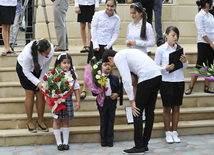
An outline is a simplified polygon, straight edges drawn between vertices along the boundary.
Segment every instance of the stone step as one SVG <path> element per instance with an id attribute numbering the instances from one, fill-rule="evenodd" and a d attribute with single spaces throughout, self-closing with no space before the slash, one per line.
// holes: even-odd
<path id="1" fill-rule="evenodd" d="M 71 46 L 70 44 L 69 49 L 69 51 L 67 51 L 71 56 L 72 57 L 73 65 L 77 67 L 78 66 L 83 66 L 86 64 L 87 60 L 88 53 L 82 53 L 78 52 L 82 49 L 82 46 Z M 190 64 L 195 64 L 197 59 L 197 53 L 196 44 L 183 44 L 189 63 Z M 17 60 L 17 57 L 20 52 L 15 53 L 17 54 L 12 55 L 2 56 L 0 54 L 0 68 L 5 67 L 13 67 L 15 68 Z M 128 48 L 124 45 L 114 45 L 113 48 L 116 52 L 117 51 Z M 149 47 L 148 50 L 152 52 L 151 53 L 150 55 L 153 60 L 157 46 L 153 46 L 155 47 Z M 55 52 L 52 60 L 51 67 L 53 67 L 56 59 L 57 57 L 61 52 Z M 24 47 L 17 47 L 18 48 L 14 50 L 16 51 L 22 51 Z M 0 51 L 2 49 L 3 51 L 2 47 L 0 47 Z"/>
<path id="2" fill-rule="evenodd" d="M 39 131 L 36 133 L 31 133 L 26 130 L 27 129 L 4 130 L 0 130 L 0 146 L 7 146 L 24 145 L 28 145 L 51 144 L 55 144 L 55 139 L 53 134 L 53 130 L 51 127 L 49 132 L 43 132 Z M 213 134 L 214 132 L 213 127 L 214 129 L 214 120 L 199 120 L 197 121 L 179 121 L 178 132 L 180 136 L 188 135 L 203 134 Z M 98 126 L 81 126 L 79 127 L 70 127 L 70 135 L 69 142 L 72 143 L 95 142 L 100 142 L 100 127 Z M 134 135 L 133 134 L 133 125 L 129 125 L 125 124 L 126 125 L 115 125 L 114 128 L 114 140 L 117 141 L 129 140 L 133 140 Z M 163 137 L 164 137 L 165 133 L 163 123 L 154 123 L 152 134 L 152 138 Z"/>
<path id="3" fill-rule="evenodd" d="M 184 108 L 197 107 L 212 107 L 214 106 L 213 101 L 214 94 L 200 93 L 193 92 L 191 95 L 184 95 L 183 103 L 182 107 Z M 10 97 L 6 98 L 0 98 L 0 114 L 25 114 L 25 109 L 24 102 L 25 98 L 23 97 Z M 80 105 L 81 103 L 81 107 L 80 111 L 95 111 L 97 108 L 95 97 L 89 95 L 83 100 L 81 100 Z M 118 100 L 117 109 L 119 110 L 123 110 L 125 106 L 130 106 L 130 103 L 128 99 L 127 95 L 124 95 L 123 100 L 123 104 L 121 107 L 119 104 L 119 98 Z M 158 96 L 156 104 L 156 109 L 162 109 L 162 103 L 161 98 L 159 93 Z M 47 104 L 44 112 L 48 113 L 50 112 L 50 108 Z M 34 106 L 34 111 L 36 114 L 36 106 Z M 75 105 L 75 98 L 73 98 L 73 101 Z"/>
<path id="4" fill-rule="evenodd" d="M 0 82 L 0 98 L 15 97 L 23 97 L 25 96 L 25 92 L 23 88 L 20 84 L 20 82 L 16 81 L 18 82 Z M 204 90 L 204 79 L 199 77 L 194 87 L 193 92 L 203 92 Z M 185 89 L 187 89 L 189 87 L 191 79 L 192 78 L 188 77 L 186 78 L 185 79 Z M 78 80 L 78 82 L 80 85 L 80 91 L 82 90 L 83 84 L 83 80 Z M 87 95 L 92 95 L 91 91 L 87 86 L 86 93 L 87 91 Z M 210 87 L 214 88 L 214 83 L 212 82 L 210 82 Z M 124 93 L 125 95 L 126 93 L 123 89 Z"/>
<path id="5" fill-rule="evenodd" d="M 185 108 L 181 107 L 180 112 L 180 116 L 179 120 L 182 121 L 188 121 L 205 120 L 203 119 L 209 120 L 213 120 L 214 118 L 214 114 L 213 116 L 214 111 L 214 107 L 201 107 Z M 85 126 L 96 126 L 100 124 L 100 118 L 98 110 L 94 111 L 87 112 L 87 111 L 74 112 L 75 118 L 74 120 L 70 121 L 70 127 Z M 26 114 L 0 114 L 0 121 L 1 127 L 0 125 L 0 130 L 11 129 L 25 129 L 26 127 L 26 123 L 27 117 L 26 119 Z M 116 109 L 115 125 L 118 125 L 127 124 L 127 121 L 124 108 L 123 110 Z M 48 127 L 52 127 L 53 125 L 53 119 L 51 115 L 51 113 L 45 113 L 44 116 L 44 122 Z M 163 118 L 162 119 L 163 110 L 161 109 L 156 109 L 155 112 L 155 118 L 154 123 L 158 123 L 162 122 Z M 37 114 L 35 112 L 33 115 L 33 121 L 35 122 L 37 118 Z"/>
<path id="6" fill-rule="evenodd" d="M 0 82 L 12 82 L 19 81 L 19 80 L 15 67 L 3 67 L 1 68 L 0 69 Z M 85 66 L 75 66 L 76 72 L 78 76 L 78 80 L 83 80 L 84 76 Z M 113 74 L 119 76 L 119 72 L 115 66 L 113 69 Z M 50 67 L 50 71 L 53 70 L 53 67 Z"/>

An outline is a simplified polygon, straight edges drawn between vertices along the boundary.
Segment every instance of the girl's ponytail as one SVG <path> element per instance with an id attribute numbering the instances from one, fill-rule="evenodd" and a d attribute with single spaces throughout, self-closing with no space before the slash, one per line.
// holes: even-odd
<path id="1" fill-rule="evenodd" d="M 38 73 L 39 73 L 40 70 L 40 66 L 38 62 L 38 47 L 39 41 L 34 41 L 31 48 L 31 54 L 33 59 L 35 72 Z"/>
<path id="2" fill-rule="evenodd" d="M 140 38 L 144 40 L 148 39 L 147 38 L 146 33 L 146 26 L 147 18 L 145 8 L 143 8 L 142 15 L 142 22 L 141 31 Z"/>

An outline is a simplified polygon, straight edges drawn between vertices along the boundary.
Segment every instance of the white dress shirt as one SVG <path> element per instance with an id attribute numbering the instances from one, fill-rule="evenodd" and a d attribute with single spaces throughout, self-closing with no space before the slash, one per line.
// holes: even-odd
<path id="1" fill-rule="evenodd" d="M 85 5 L 90 6 L 95 4 L 95 8 L 99 8 L 99 0 L 75 0 L 75 7 L 79 7 L 79 5 Z"/>
<path id="2" fill-rule="evenodd" d="M 161 75 L 160 69 L 159 68 L 151 58 L 144 53 L 137 49 L 126 49 L 118 52 L 114 57 L 114 62 L 119 71 L 122 78 L 123 85 L 127 94 L 129 98 L 129 100 L 133 100 L 134 98 L 133 86 L 132 85 L 131 72 L 132 72 L 138 76 L 138 83 L 142 82 L 143 81 L 151 79 L 160 75 Z"/>
<path id="3" fill-rule="evenodd" d="M 212 14 L 210 13 L 206 13 L 202 8 L 198 14 L 197 14 L 195 18 L 195 22 L 198 32 L 198 38 L 197 42 L 200 43 L 208 43 L 202 38 L 205 36 L 207 36 L 210 40 L 210 41 L 214 43 L 214 18 Z"/>
<path id="4" fill-rule="evenodd" d="M 71 70 L 69 70 L 65 72 L 61 70 L 61 71 L 65 73 L 65 77 L 68 78 L 68 81 L 73 83 L 71 84 L 73 85 L 74 80 L 73 79 L 72 77 L 71 79 L 72 75 L 70 71 Z M 76 78 L 74 86 L 74 90 L 80 89 L 80 86 L 78 82 L 77 83 L 78 76 L 75 71 L 75 67 L 73 67 Z"/>
<path id="5" fill-rule="evenodd" d="M 31 48 L 33 41 L 32 41 L 24 47 L 24 49 L 19 55 L 17 59 L 19 63 L 22 67 L 24 75 L 36 86 L 37 86 L 39 82 L 43 81 L 43 78 L 45 74 L 46 73 L 50 70 L 49 69 L 54 52 L 54 48 L 52 44 L 50 42 L 51 46 L 51 50 L 50 53 L 47 59 L 44 55 L 43 57 L 38 51 L 38 62 L 40 65 L 40 69 L 42 69 L 41 75 L 40 75 L 39 79 L 35 77 L 32 73 L 34 70 L 34 62 L 31 53 Z"/>
<path id="6" fill-rule="evenodd" d="M 157 48 L 155 55 L 155 60 L 154 60 L 157 65 L 158 65 L 162 64 L 160 68 L 162 75 L 162 81 L 169 82 L 180 82 L 185 81 L 184 75 L 183 73 L 183 69 L 186 69 L 188 65 L 188 61 L 184 63 L 183 64 L 183 68 L 181 68 L 173 72 L 169 73 L 170 72 L 165 70 L 166 67 L 169 63 L 169 54 L 175 51 L 176 51 L 177 45 L 176 43 L 174 46 L 174 47 L 169 46 L 167 42 L 166 43 Z M 185 54 L 184 48 L 183 50 L 184 54 Z"/>
<path id="7" fill-rule="evenodd" d="M 16 6 L 17 4 L 17 0 L 0 0 L 0 5 L 3 6 Z"/>
<path id="8" fill-rule="evenodd" d="M 111 86 L 110 83 L 110 79 L 107 77 L 107 86 L 105 86 L 109 88 L 108 89 L 105 93 L 106 96 L 111 96 L 112 94 Z M 106 75 L 107 76 L 109 75 L 110 74 Z"/>
<path id="9" fill-rule="evenodd" d="M 91 40 L 93 43 L 93 48 L 99 48 L 99 44 L 102 45 L 107 45 L 107 49 L 109 49 L 111 48 L 118 37 L 119 32 L 120 28 L 120 18 L 115 12 L 114 15 L 110 17 L 106 14 L 106 10 L 102 10 L 102 11 L 95 12 L 91 24 L 91 34 L 92 38 Z M 113 36 L 112 34 L 113 32 Z"/>
<path id="10" fill-rule="evenodd" d="M 146 22 L 146 35 L 147 39 L 146 40 L 142 40 L 140 37 L 141 32 L 142 20 L 140 20 L 136 26 L 134 21 L 129 24 L 127 30 L 126 42 L 136 40 L 136 44 L 135 46 L 131 46 L 128 48 L 133 48 L 138 49 L 145 53 L 146 55 L 147 53 L 147 47 L 151 47 L 155 45 L 155 38 L 154 33 L 152 27 L 150 23 Z"/>

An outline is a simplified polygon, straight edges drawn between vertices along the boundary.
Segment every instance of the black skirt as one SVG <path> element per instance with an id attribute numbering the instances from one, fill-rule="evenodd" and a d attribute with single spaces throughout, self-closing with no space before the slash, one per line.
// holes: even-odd
<path id="1" fill-rule="evenodd" d="M 40 90 L 36 88 L 38 87 L 36 86 L 29 80 L 28 79 L 24 74 L 23 71 L 22 67 L 18 62 L 17 60 L 16 70 L 21 84 L 24 89 L 29 90 L 35 91 L 39 91 Z M 41 73 L 41 69 L 39 73 L 34 72 L 36 71 L 32 72 L 32 74 L 37 78 L 39 78 Z"/>
<path id="2" fill-rule="evenodd" d="M 92 20 L 92 18 L 94 14 L 95 5 L 88 6 L 86 5 L 80 5 L 79 8 L 80 6 L 81 14 L 78 14 L 77 22 L 83 22 L 83 23 L 87 22 L 91 22 Z"/>
<path id="3" fill-rule="evenodd" d="M 178 106 L 182 105 L 183 100 L 184 88 L 185 83 L 183 82 L 163 82 L 161 88 L 160 87 L 160 92 L 162 100 L 163 106 L 166 107 Z"/>
<path id="4" fill-rule="evenodd" d="M 7 25 L 13 25 L 14 23 L 15 16 L 16 12 L 16 6 L 1 6 L 0 4 L 0 24 Z"/>
<path id="5" fill-rule="evenodd" d="M 204 63 L 210 67 L 211 67 L 211 64 L 213 64 L 214 55 L 214 51 L 210 45 L 205 43 L 198 43 L 197 46 L 198 53 L 197 60 L 196 64 L 203 66 L 203 62 Z M 195 67 L 199 69 L 199 68 L 201 68 L 196 65 Z M 208 65 L 207 63 L 208 60 Z"/>
<path id="6" fill-rule="evenodd" d="M 93 56 L 95 56 L 98 62 L 101 58 L 102 59 L 103 54 L 105 51 L 104 47 L 108 46 L 106 45 L 99 45 L 99 49 L 100 47 L 99 51 L 94 51 L 93 48 L 93 44 L 91 40 L 90 46 L 90 50 L 89 51 L 87 63 L 89 63 L 91 60 Z M 112 50 L 112 46 L 110 49 Z"/>

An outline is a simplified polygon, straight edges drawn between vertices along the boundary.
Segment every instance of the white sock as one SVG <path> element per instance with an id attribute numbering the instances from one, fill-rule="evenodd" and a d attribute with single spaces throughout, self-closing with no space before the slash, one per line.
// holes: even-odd
<path id="1" fill-rule="evenodd" d="M 69 140 L 69 128 L 62 128 L 63 136 L 63 144 L 67 145 Z"/>
<path id="2" fill-rule="evenodd" d="M 53 130 L 55 137 L 57 145 L 58 147 L 61 143 L 62 144 L 61 136 L 61 132 L 60 129 L 56 129 L 58 130 Z"/>

